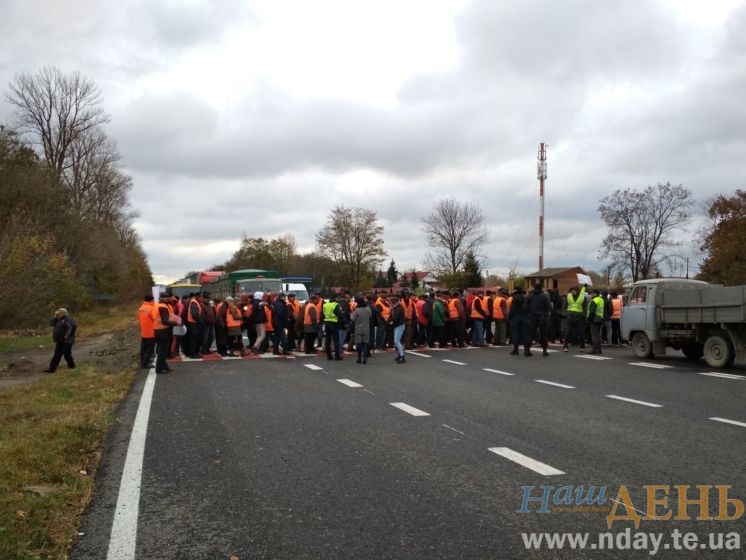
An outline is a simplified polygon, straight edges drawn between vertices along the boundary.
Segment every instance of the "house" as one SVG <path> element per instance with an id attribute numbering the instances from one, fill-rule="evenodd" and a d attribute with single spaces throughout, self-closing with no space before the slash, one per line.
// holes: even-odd
<path id="1" fill-rule="evenodd" d="M 524 276 L 526 283 L 526 290 L 530 291 L 536 283 L 540 283 L 545 290 L 554 289 L 559 290 L 560 293 L 566 293 L 574 285 L 578 285 L 577 274 L 586 274 L 584 270 L 578 266 L 573 267 L 561 267 L 545 268 L 536 272 Z"/>
<path id="2" fill-rule="evenodd" d="M 418 286 L 426 291 L 428 288 L 436 286 L 438 282 L 436 277 L 429 271 L 413 271 L 415 272 L 401 274 L 398 284 L 402 286 L 411 286 L 413 275 L 417 280 Z"/>

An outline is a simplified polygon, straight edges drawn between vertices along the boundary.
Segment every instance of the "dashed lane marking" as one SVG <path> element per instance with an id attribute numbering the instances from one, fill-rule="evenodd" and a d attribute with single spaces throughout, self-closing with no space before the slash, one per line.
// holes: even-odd
<path id="1" fill-rule="evenodd" d="M 549 381 L 545 380 L 537 379 L 535 382 L 567 389 L 573 389 L 576 387 Z"/>
<path id="2" fill-rule="evenodd" d="M 650 368 L 657 369 L 665 369 L 672 368 L 673 366 L 661 364 L 656 364 L 644 362 L 634 362 L 627 364 L 630 365 Z"/>
<path id="3" fill-rule="evenodd" d="M 651 407 L 662 407 L 663 405 L 633 399 L 615 395 L 604 395 L 608 398 L 614 399 L 635 404 Z"/>
<path id="4" fill-rule="evenodd" d="M 441 361 L 448 363 L 456 365 L 464 366 L 467 365 L 466 363 L 452 360 L 444 359 Z"/>
<path id="5" fill-rule="evenodd" d="M 604 356 L 588 354 L 574 354 L 573 357 L 586 359 L 600 361 L 613 359 L 614 358 Z"/>
<path id="6" fill-rule="evenodd" d="M 746 428 L 746 423 L 717 417 L 713 417 L 708 419 L 720 422 L 734 425 Z"/>
<path id="7" fill-rule="evenodd" d="M 516 374 L 508 372 L 494 369 L 487 368 L 483 368 L 483 370 L 492 373 L 509 376 L 513 376 Z"/>
<path id="8" fill-rule="evenodd" d="M 354 388 L 358 388 L 363 387 L 362 385 L 351 380 L 347 379 L 337 379 L 337 381 L 349 387 Z"/>
<path id="9" fill-rule="evenodd" d="M 399 402 L 389 403 L 392 406 L 410 414 L 414 416 L 430 416 L 430 414 L 421 410 L 411 406 L 405 403 Z"/>
<path id="10" fill-rule="evenodd" d="M 548 465 L 526 456 L 506 447 L 495 447 L 487 449 L 491 452 L 503 457 L 542 475 L 546 476 L 566 474 L 564 472 Z"/>
<path id="11" fill-rule="evenodd" d="M 305 367 L 312 370 L 322 370 L 323 368 L 317 365 L 313 364 L 304 364 L 304 368 Z"/>
<path id="12" fill-rule="evenodd" d="M 746 377 L 739 375 L 731 374 L 716 372 L 702 372 L 698 375 L 717 377 L 736 380 L 746 380 Z"/>
<path id="13" fill-rule="evenodd" d="M 442 424 L 442 426 L 450 430 L 462 435 L 465 435 L 465 433 L 450 426 L 445 424 Z"/>
<path id="14" fill-rule="evenodd" d="M 431 358 L 432 356 L 414 351 L 410 350 L 408 350 L 405 352 L 411 355 L 427 358 Z"/>

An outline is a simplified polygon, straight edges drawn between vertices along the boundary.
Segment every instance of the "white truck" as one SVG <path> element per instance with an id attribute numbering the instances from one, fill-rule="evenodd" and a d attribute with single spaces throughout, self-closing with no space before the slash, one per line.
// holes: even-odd
<path id="1" fill-rule="evenodd" d="M 621 332 L 623 339 L 631 341 L 632 348 L 637 358 L 650 358 L 656 355 L 664 355 L 667 347 L 682 351 L 688 359 L 697 359 L 703 357 L 710 366 L 718 368 L 729 368 L 737 358 L 739 362 L 746 360 L 746 286 L 727 287 L 711 285 L 702 281 L 683 279 L 653 279 L 639 281 L 634 284 L 621 318 Z"/>

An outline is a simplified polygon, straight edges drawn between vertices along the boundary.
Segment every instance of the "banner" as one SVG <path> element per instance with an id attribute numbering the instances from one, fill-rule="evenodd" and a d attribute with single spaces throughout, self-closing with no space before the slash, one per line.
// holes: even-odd
<path id="1" fill-rule="evenodd" d="M 580 273 L 576 274 L 578 283 L 580 285 L 587 284 L 585 285 L 591 286 L 592 284 L 592 280 L 590 276 L 583 274 L 578 274 Z"/>

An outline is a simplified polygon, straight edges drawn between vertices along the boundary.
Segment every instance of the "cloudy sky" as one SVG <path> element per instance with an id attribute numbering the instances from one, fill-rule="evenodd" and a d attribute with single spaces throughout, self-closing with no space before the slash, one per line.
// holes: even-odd
<path id="1" fill-rule="evenodd" d="M 117 141 L 126 171 L 135 179 L 131 202 L 140 215 L 136 225 L 156 280 L 168 281 L 228 260 L 243 236 L 273 238 L 292 233 L 301 252 L 314 250 L 314 237 L 335 204 L 375 210 L 383 226 L 387 253 L 401 271 L 422 267 L 426 246 L 418 222 L 442 196 L 479 202 L 490 230 L 483 267 L 491 273 L 534 272 L 538 263 L 538 191 L 536 159 L 539 142 L 548 144 L 545 265 L 603 269 L 597 247 L 607 231 L 596 210 L 600 199 L 618 189 L 670 181 L 690 188 L 698 200 L 746 186 L 746 2 L 733 0 L 626 0 L 618 3 L 593 0 L 157 0 L 33 0 L 0 0 L 0 83 L 4 92 L 15 75 L 53 64 L 67 73 L 79 71 L 100 86 L 111 121 L 106 131 Z M 694 224 L 678 253 L 697 262 Z M 11 121 L 10 106 L 0 97 L 0 124 Z"/>

